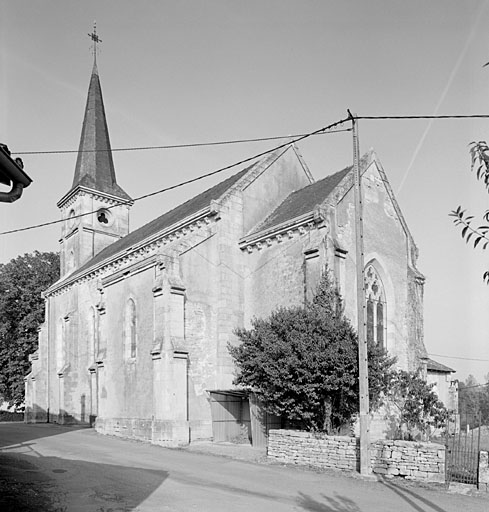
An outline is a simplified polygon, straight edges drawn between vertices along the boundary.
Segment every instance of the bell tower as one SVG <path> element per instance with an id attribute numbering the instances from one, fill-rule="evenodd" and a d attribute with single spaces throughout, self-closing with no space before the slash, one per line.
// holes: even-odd
<path id="1" fill-rule="evenodd" d="M 115 172 L 96 59 L 97 43 L 101 42 L 96 33 L 96 26 L 90 35 L 93 42 L 94 61 L 89 88 L 73 182 L 71 188 L 57 204 L 63 221 L 60 243 L 61 263 L 61 277 L 65 277 L 81 267 L 105 247 L 128 234 L 129 230 L 129 210 L 133 203 L 132 199 L 117 183 Z"/>

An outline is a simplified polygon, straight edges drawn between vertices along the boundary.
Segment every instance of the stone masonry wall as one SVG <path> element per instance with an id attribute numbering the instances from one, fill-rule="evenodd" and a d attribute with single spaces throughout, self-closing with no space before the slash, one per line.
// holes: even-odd
<path id="1" fill-rule="evenodd" d="M 484 490 L 489 492 L 489 453 L 486 451 L 482 451 L 479 453 L 478 476 L 478 486 L 479 490 Z"/>
<path id="2" fill-rule="evenodd" d="M 323 434 L 289 430 L 270 430 L 268 444 L 268 457 L 277 462 L 289 463 L 324 468 L 354 471 L 359 469 L 359 443 L 358 438 L 339 436 L 327 436 Z M 400 476 L 406 479 L 441 482 L 445 480 L 445 448 L 438 444 L 388 440 L 378 440 L 370 445 L 371 468 L 373 473 L 383 475 L 387 477 Z"/>

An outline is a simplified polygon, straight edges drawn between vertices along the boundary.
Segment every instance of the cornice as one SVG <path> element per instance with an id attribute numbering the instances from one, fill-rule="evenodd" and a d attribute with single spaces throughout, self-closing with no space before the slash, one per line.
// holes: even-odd
<path id="1" fill-rule="evenodd" d="M 219 219 L 218 209 L 214 207 L 207 207 L 182 221 L 149 236 L 143 240 L 117 253 L 111 257 L 93 266 L 88 268 L 83 272 L 67 278 L 60 282 L 53 284 L 49 289 L 44 292 L 45 297 L 60 295 L 75 285 L 95 279 L 102 279 L 106 277 L 108 273 L 113 273 L 118 272 L 129 265 L 134 265 L 146 259 L 156 253 L 158 249 L 172 243 L 177 240 L 182 239 Z"/>
<path id="2" fill-rule="evenodd" d="M 281 243 L 286 239 L 290 239 L 298 235 L 300 236 L 315 229 L 326 227 L 326 215 L 325 210 L 318 206 L 313 211 L 296 218 L 280 224 L 266 230 L 256 232 L 251 235 L 242 238 L 239 242 L 240 249 L 247 250 L 250 254 L 255 249 L 261 250 L 265 247 L 269 247 L 274 243 Z"/>
<path id="3" fill-rule="evenodd" d="M 89 195 L 101 202 L 110 205 L 117 205 L 126 204 L 128 207 L 134 204 L 133 200 L 128 200 L 109 194 L 85 187 L 81 185 L 78 185 L 72 189 L 58 201 L 57 206 L 59 209 L 72 205 L 76 200 L 78 196 Z"/>

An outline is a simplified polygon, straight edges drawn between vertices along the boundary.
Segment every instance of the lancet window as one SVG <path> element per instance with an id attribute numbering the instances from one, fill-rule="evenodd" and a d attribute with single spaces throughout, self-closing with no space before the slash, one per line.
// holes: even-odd
<path id="1" fill-rule="evenodd" d="M 386 302 L 384 288 L 381 280 L 375 269 L 372 265 L 368 265 L 365 271 L 365 278 L 367 321 L 367 341 L 375 343 L 385 347 L 386 343 Z"/>

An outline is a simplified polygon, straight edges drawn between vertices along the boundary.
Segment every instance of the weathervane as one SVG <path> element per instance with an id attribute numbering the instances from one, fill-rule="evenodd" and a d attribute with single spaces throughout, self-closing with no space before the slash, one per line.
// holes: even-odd
<path id="1" fill-rule="evenodd" d="M 87 35 L 91 38 L 92 42 L 93 40 L 92 49 L 94 58 L 94 62 L 96 62 L 97 47 L 97 43 L 101 43 L 102 41 L 98 36 L 96 32 L 96 21 L 94 21 L 93 33 Z"/>

